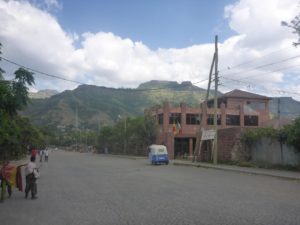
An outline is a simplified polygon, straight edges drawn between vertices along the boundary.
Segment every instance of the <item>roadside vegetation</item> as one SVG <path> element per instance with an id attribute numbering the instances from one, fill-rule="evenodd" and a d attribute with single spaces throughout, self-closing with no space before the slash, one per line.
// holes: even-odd
<path id="1" fill-rule="evenodd" d="M 6 72 L 0 68 L 0 138 L 0 161 L 13 158 L 19 158 L 25 155 L 31 147 L 41 147 L 44 143 L 43 134 L 29 122 L 29 120 L 18 115 L 18 112 L 26 107 L 29 101 L 28 94 L 28 86 L 32 86 L 34 83 L 33 73 L 28 71 L 23 68 L 19 68 L 14 74 L 15 76 L 13 80 L 4 80 L 3 74 Z M 1 54 L 1 44 L 0 42 L 0 56 Z"/>
<path id="2" fill-rule="evenodd" d="M 129 117 L 121 119 L 113 125 L 100 127 L 97 131 L 89 129 L 73 129 L 69 131 L 65 130 L 61 130 L 51 131 L 51 128 L 41 128 L 45 136 L 47 143 L 52 145 L 59 146 L 72 151 L 87 151 L 92 150 L 101 153 L 121 154 L 132 155 L 146 155 L 146 147 L 154 142 L 157 134 L 157 126 L 154 118 L 150 115 L 143 115 L 145 116 Z"/>
<path id="3" fill-rule="evenodd" d="M 149 115 L 139 117 L 131 118 L 126 118 L 113 126 L 108 126 L 103 128 L 100 133 L 98 137 L 98 147 L 99 151 L 105 153 L 105 152 L 115 154 L 143 155 L 146 155 L 146 147 L 154 142 L 156 137 L 157 131 L 157 126 L 154 118 Z"/>
<path id="4" fill-rule="evenodd" d="M 281 144 L 287 144 L 294 147 L 296 150 L 300 152 L 300 118 L 296 118 L 293 123 L 285 126 L 281 129 L 267 128 L 262 128 L 250 129 L 246 131 L 242 139 L 245 144 L 250 145 L 254 144 L 255 142 L 264 137 L 272 139 L 277 141 Z"/>
<path id="5" fill-rule="evenodd" d="M 296 152 L 300 153 L 300 118 L 298 118 L 291 124 L 287 125 L 280 129 L 266 128 L 259 128 L 246 130 L 242 138 L 242 141 L 247 148 L 251 148 L 254 145 L 258 143 L 264 138 L 266 138 L 272 141 L 276 142 L 280 144 L 281 151 L 282 153 L 283 145 L 287 145 L 293 147 Z M 257 167 L 277 169 L 289 170 L 293 170 L 300 171 L 300 165 L 276 164 L 269 163 L 263 162 L 258 163 L 258 162 L 255 163 L 251 161 L 234 162 L 234 164 L 245 167 Z"/>

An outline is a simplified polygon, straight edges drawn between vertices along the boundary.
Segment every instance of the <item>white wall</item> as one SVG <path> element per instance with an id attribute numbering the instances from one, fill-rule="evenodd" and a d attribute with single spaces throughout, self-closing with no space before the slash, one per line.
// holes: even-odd
<path id="1" fill-rule="evenodd" d="M 262 138 L 262 139 L 256 142 L 251 148 L 252 161 L 256 163 L 274 164 L 281 165 L 287 165 L 296 166 L 300 165 L 300 151 L 297 151 L 294 147 L 283 144 L 281 150 L 280 144 L 278 141 L 269 139 L 267 138 Z"/>

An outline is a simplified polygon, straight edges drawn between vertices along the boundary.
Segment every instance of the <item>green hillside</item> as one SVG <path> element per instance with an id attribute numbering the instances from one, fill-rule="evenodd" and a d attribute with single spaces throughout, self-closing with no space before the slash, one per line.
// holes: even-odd
<path id="1" fill-rule="evenodd" d="M 31 92 L 29 93 L 29 97 L 32 99 L 43 99 L 48 98 L 54 95 L 59 93 L 58 91 L 54 90 L 44 89 L 46 90 L 41 90 L 35 93 Z"/>
<path id="2" fill-rule="evenodd" d="M 28 107 L 22 114 L 26 116 L 35 124 L 40 126 L 55 127 L 59 126 L 68 129 L 74 129 L 78 123 L 78 127 L 82 127 L 92 129 L 96 129 L 100 126 L 112 124 L 119 119 L 119 115 L 122 117 L 143 115 L 144 109 L 156 105 L 161 105 L 164 101 L 168 101 L 177 106 L 184 101 L 190 106 L 198 107 L 200 102 L 203 100 L 206 93 L 205 90 L 192 85 L 190 82 L 184 82 L 180 84 L 176 82 L 160 81 L 151 81 L 140 85 L 137 89 L 118 89 L 102 87 L 90 85 L 82 85 L 71 91 L 65 91 L 61 93 L 45 99 L 32 99 L 32 103 Z"/>
<path id="3" fill-rule="evenodd" d="M 195 107 L 199 107 L 199 103 L 204 99 L 206 92 L 204 89 L 194 86 L 189 82 L 182 82 L 181 84 L 171 81 L 157 81 L 153 80 L 142 84 L 137 89 L 119 89 L 102 87 L 90 85 L 82 85 L 71 91 L 65 91 L 45 99 L 31 99 L 32 103 L 28 107 L 22 114 L 28 117 L 34 124 L 55 129 L 58 127 L 69 130 L 76 128 L 76 124 L 80 128 L 97 130 L 101 126 L 113 124 L 121 118 L 133 116 L 143 115 L 145 109 L 157 105 L 162 105 L 163 101 L 168 101 L 174 105 L 178 106 L 181 102 L 185 102 L 190 106 Z M 273 98 L 270 103 L 270 113 L 276 116 L 278 113 L 278 102 L 281 116 L 292 119 L 299 116 L 300 103 L 290 98 L 280 98 L 280 103 L 277 98 Z"/>
<path id="4" fill-rule="evenodd" d="M 272 117 L 278 117 L 282 118 L 295 119 L 299 117 L 300 115 L 300 102 L 293 99 L 294 98 L 288 97 L 274 97 L 270 102 L 270 111 L 272 115 Z"/>

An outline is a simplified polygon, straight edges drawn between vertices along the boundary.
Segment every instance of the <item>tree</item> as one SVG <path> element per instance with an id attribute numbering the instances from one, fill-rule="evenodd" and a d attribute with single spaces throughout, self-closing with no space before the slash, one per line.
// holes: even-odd
<path id="1" fill-rule="evenodd" d="M 98 137 L 98 141 L 97 148 L 100 149 L 100 152 L 104 152 L 106 150 L 104 149 L 109 149 L 109 151 L 110 151 L 113 144 L 114 130 L 112 126 L 104 126 L 101 130 L 99 135 Z"/>
<path id="2" fill-rule="evenodd" d="M 31 86 L 34 84 L 34 80 L 33 73 L 28 71 L 27 70 L 23 68 L 19 68 L 15 73 L 15 79 L 11 81 L 5 80 L 3 76 L 4 71 L 0 66 L 0 112 L 7 113 L 11 115 L 16 115 L 18 110 L 20 110 L 24 108 L 27 104 L 29 100 L 28 95 L 28 87 L 26 86 Z M 1 50 L 2 45 L 0 42 L 0 57 L 2 53 Z M 1 56 L 0 59 L 1 61 Z"/>
<path id="3" fill-rule="evenodd" d="M 1 80 L 0 91 L 0 101 L 1 99 L 0 108 L 0 112 L 7 113 L 10 115 L 16 115 L 18 110 L 22 110 L 28 104 L 29 100 L 28 93 L 28 89 L 27 85 L 31 85 L 35 83 L 34 82 L 33 73 L 30 72 L 22 68 L 19 68 L 15 73 L 15 79 L 12 81 Z"/>
<path id="4" fill-rule="evenodd" d="M 283 21 L 281 22 L 282 26 L 285 26 L 293 29 L 293 33 L 297 34 L 298 36 L 298 41 L 293 43 L 295 45 L 293 46 L 298 46 L 300 43 L 300 14 L 298 15 L 292 20 L 288 23 L 289 22 Z"/>
<path id="5" fill-rule="evenodd" d="M 284 131 L 286 135 L 287 139 L 287 143 L 293 146 L 299 151 L 300 151 L 300 118 L 297 118 L 292 125 L 287 125 L 284 129 Z"/>
<path id="6" fill-rule="evenodd" d="M 0 161 L 6 158 L 16 158 L 27 153 L 29 146 L 41 147 L 45 145 L 43 136 L 41 132 L 29 122 L 29 120 L 18 115 L 18 111 L 23 109 L 29 103 L 28 90 L 28 86 L 34 85 L 34 78 L 32 73 L 23 68 L 20 68 L 16 71 L 14 80 L 5 80 L 3 76 L 4 70 L 0 69 Z M 0 56 L 1 54 L 1 49 L 2 45 L 0 42 Z"/>
<path id="7" fill-rule="evenodd" d="M 12 113 L 16 113 L 17 110 L 22 110 L 27 104 L 29 100 L 28 93 L 28 89 L 27 85 L 31 86 L 34 84 L 34 80 L 33 73 L 28 71 L 23 68 L 19 68 L 15 73 L 15 80 L 12 84 L 12 93 L 13 97 L 12 101 L 14 104 L 13 103 Z"/>
<path id="8" fill-rule="evenodd" d="M 5 72 L 0 66 L 0 112 L 5 109 L 6 103 L 7 97 L 8 99 L 9 87 L 9 82 L 5 81 L 3 75 Z M 2 45 L 0 42 L 0 60 L 1 62 L 1 58 L 2 50 L 1 52 Z"/>
<path id="9" fill-rule="evenodd" d="M 5 73 L 5 72 L 0 66 L 0 80 L 3 80 L 3 73 Z M 1 58 L 2 50 L 1 52 L 2 45 L 0 42 L 0 60 L 1 62 Z"/>
<path id="10" fill-rule="evenodd" d="M 23 155 L 27 153 L 29 147 L 36 146 L 34 147 L 40 148 L 45 145 L 43 134 L 35 127 L 31 124 L 28 119 L 21 117 L 17 115 L 16 116 L 12 116 L 8 114 L 3 114 L 3 112 L 0 116 L 0 160 L 6 158 L 18 158 Z"/>
<path id="11" fill-rule="evenodd" d="M 133 118 L 129 117 L 126 118 L 126 130 L 125 127 L 125 119 L 120 121 L 113 126 L 106 126 L 102 128 L 98 137 L 98 143 L 97 147 L 101 149 L 100 152 L 102 152 L 107 148 L 110 153 L 116 154 L 120 154 L 145 155 L 146 153 L 146 146 L 147 146 L 155 142 L 156 137 L 157 133 L 157 127 L 155 119 L 150 115 L 145 115 L 143 118 L 142 116 Z M 125 148 L 126 143 L 126 152 L 124 152 Z"/>
<path id="12" fill-rule="evenodd" d="M 153 144 L 154 143 L 157 136 L 158 129 L 157 124 L 157 123 L 154 117 L 148 114 L 147 113 L 144 117 L 143 136 L 144 140 L 147 145 Z"/>

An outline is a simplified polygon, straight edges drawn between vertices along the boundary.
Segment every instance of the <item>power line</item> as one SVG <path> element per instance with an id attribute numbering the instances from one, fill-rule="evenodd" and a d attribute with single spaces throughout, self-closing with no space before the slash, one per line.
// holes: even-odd
<path id="1" fill-rule="evenodd" d="M 9 63 L 23 68 L 27 70 L 29 70 L 33 72 L 47 76 L 58 79 L 71 82 L 79 84 L 86 84 L 78 81 L 65 78 L 64 77 L 51 74 L 40 71 L 39 70 L 28 67 L 25 66 L 8 59 L 3 57 L 0 57 L 0 58 Z"/>
<path id="2" fill-rule="evenodd" d="M 235 79 L 222 76 L 220 77 L 228 80 L 231 80 L 243 82 L 242 80 L 244 80 L 248 78 L 251 78 L 264 75 L 276 72 L 283 70 L 289 69 L 291 68 L 300 67 L 300 65 L 293 65 L 295 66 L 283 67 L 278 69 L 263 73 L 259 73 L 259 74 L 249 76 L 238 79 Z M 246 83 L 251 83 L 249 82 L 248 82 Z"/>
<path id="3" fill-rule="evenodd" d="M 281 94 L 289 94 L 300 95 L 300 92 L 294 92 L 281 89 L 268 89 L 264 87 L 261 87 L 257 85 L 250 82 L 247 82 L 233 79 L 229 78 L 227 78 L 223 77 L 223 79 L 234 81 L 238 83 L 243 83 L 248 85 L 244 86 L 248 89 L 250 89 L 251 86 L 256 87 L 258 89 L 268 92 L 275 92 Z M 232 88 L 227 85 L 222 84 L 222 86 Z"/>
<path id="4" fill-rule="evenodd" d="M 284 67 L 271 71 L 255 75 L 251 76 L 248 76 L 240 79 L 244 79 L 251 78 L 267 74 L 277 72 L 283 70 L 289 69 L 292 68 L 299 67 L 300 65 L 293 65 L 295 66 Z"/>
<path id="5" fill-rule="evenodd" d="M 239 72 L 234 73 L 224 74 L 227 76 L 231 76 L 243 74 L 248 73 L 252 71 L 273 65 L 274 65 L 285 62 L 291 60 L 295 59 L 300 57 L 300 55 L 296 55 L 296 56 L 289 57 L 281 60 L 266 64 L 251 68 L 250 69 Z"/>
<path id="6" fill-rule="evenodd" d="M 258 60 L 262 60 L 261 59 L 273 54 L 287 49 L 294 48 L 294 46 L 289 46 L 289 47 L 276 50 L 269 53 L 259 58 L 247 61 L 244 62 L 233 66 L 229 66 L 226 68 L 220 69 L 219 72 L 220 72 L 233 69 L 241 66 L 249 64 Z"/>
<path id="7" fill-rule="evenodd" d="M 90 85 L 88 84 L 74 80 L 68 79 L 61 76 L 55 75 L 40 71 L 36 69 L 25 66 L 13 61 L 3 57 L 0 57 L 0 58 L 9 63 L 23 68 L 30 71 L 44 75 L 50 77 L 57 79 L 58 79 L 75 83 L 85 85 Z M 190 86 L 190 82 L 186 84 L 177 85 L 173 87 L 149 88 L 150 89 L 124 89 L 121 91 L 125 90 L 136 91 L 153 91 L 160 90 L 175 89 L 179 89 L 183 87 Z M 193 85 L 207 81 L 209 79 L 206 79 L 192 83 L 191 84 Z M 195 90 L 190 90 L 193 91 Z M 187 90 L 186 92 L 188 92 Z"/>

